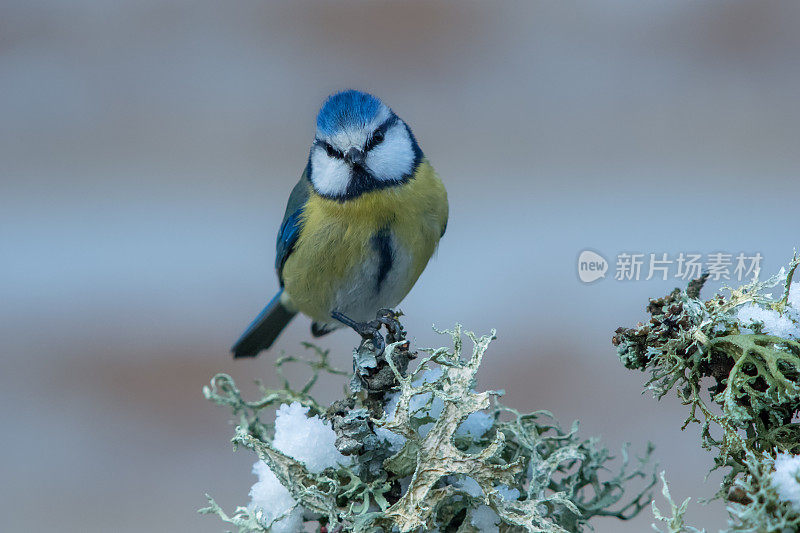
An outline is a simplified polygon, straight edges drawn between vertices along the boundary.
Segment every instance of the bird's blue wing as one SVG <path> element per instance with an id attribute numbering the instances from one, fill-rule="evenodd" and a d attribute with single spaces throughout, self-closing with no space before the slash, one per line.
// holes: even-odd
<path id="1" fill-rule="evenodd" d="M 309 196 L 310 183 L 308 177 L 308 166 L 290 195 L 282 223 L 278 233 L 276 247 L 276 256 L 275 267 L 277 272 L 281 287 L 283 286 L 282 270 L 286 260 L 290 255 L 299 236 L 302 225 L 301 215 Z"/>

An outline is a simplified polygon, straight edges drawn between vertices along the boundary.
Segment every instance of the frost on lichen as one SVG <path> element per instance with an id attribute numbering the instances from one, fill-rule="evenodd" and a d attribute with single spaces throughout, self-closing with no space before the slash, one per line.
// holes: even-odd
<path id="1" fill-rule="evenodd" d="M 319 361 L 309 363 L 314 377 L 298 392 L 285 383 L 281 390 L 264 389 L 261 400 L 246 402 L 229 376 L 217 375 L 203 392 L 208 399 L 232 409 L 239 421 L 232 441 L 253 450 L 259 458 L 254 470 L 260 478 L 251 491 L 251 502 L 228 515 L 211 498 L 203 513 L 214 514 L 244 532 L 288 532 L 311 528 L 321 533 L 346 531 L 539 532 L 579 532 L 587 529 L 590 520 L 603 516 L 629 519 L 649 504 L 655 477 L 644 472 L 652 449 L 631 463 L 625 448 L 616 470 L 610 470 L 614 457 L 594 439 L 579 438 L 577 423 L 565 432 L 547 411 L 523 414 L 498 402 L 503 391 L 475 391 L 476 375 L 495 333 L 479 337 L 458 327 L 448 332 L 454 347 L 412 352 L 396 316 L 387 325 L 386 341 L 364 340 L 354 353 L 354 371 L 345 397 L 326 408 L 311 398 L 311 389 L 320 376 L 338 373 L 329 366 L 327 352 L 315 349 Z M 643 478 L 635 495 L 626 498 L 625 490 L 635 478 Z M 278 408 L 276 424 L 263 423 L 260 415 Z M 466 353 L 463 335 L 473 343 L 471 353 Z M 299 359 L 279 359 L 278 369 Z"/>
<path id="2" fill-rule="evenodd" d="M 728 531 L 756 531 L 779 532 L 800 530 L 800 511 L 780 489 L 783 485 L 774 483 L 776 458 L 795 457 L 800 453 L 800 426 L 797 419 L 800 408 L 800 284 L 792 281 L 800 260 L 796 254 L 788 268 L 765 281 L 755 280 L 738 288 L 726 288 L 728 295 L 719 294 L 708 300 L 700 299 L 700 291 L 707 276 L 692 281 L 686 290 L 676 289 L 663 298 L 651 299 L 647 307 L 651 320 L 634 328 L 619 328 L 613 338 L 620 360 L 626 367 L 650 372 L 647 388 L 659 399 L 673 389 L 690 410 L 683 428 L 692 423 L 701 424 L 701 446 L 715 452 L 715 469 L 724 469 L 726 474 L 717 495 L 728 503 L 730 522 Z M 769 291 L 773 289 L 781 292 L 776 298 Z"/>

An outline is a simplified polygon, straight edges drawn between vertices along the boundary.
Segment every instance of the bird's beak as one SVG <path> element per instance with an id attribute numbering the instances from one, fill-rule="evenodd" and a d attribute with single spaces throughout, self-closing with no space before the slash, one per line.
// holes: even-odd
<path id="1" fill-rule="evenodd" d="M 363 151 L 359 150 L 358 148 L 352 147 L 346 153 L 344 157 L 345 161 L 351 164 L 363 165 L 365 159 L 365 155 Z"/>

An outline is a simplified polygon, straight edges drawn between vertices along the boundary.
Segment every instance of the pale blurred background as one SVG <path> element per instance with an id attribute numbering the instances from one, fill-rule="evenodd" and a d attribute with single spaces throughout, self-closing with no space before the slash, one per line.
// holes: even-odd
<path id="1" fill-rule="evenodd" d="M 686 1 L 473 3 L 371 2 L 132 2 L 3 0 L 0 9 L 0 325 L 2 366 L 0 530 L 7 531 L 223 531 L 222 522 L 195 514 L 209 491 L 228 511 L 249 500 L 251 452 L 231 453 L 229 413 L 204 401 L 200 388 L 218 371 L 230 372 L 249 393 L 256 377 L 277 386 L 271 363 L 281 351 L 300 354 L 299 342 L 308 338 L 308 320 L 298 318 L 270 352 L 253 361 L 231 361 L 229 347 L 278 286 L 273 272 L 274 238 L 288 194 L 305 164 L 316 112 L 326 94 L 348 86 L 373 91 L 407 120 L 448 187 L 452 217 L 437 256 L 403 305 L 407 328 L 423 347 L 447 342 L 429 329 L 459 322 L 482 333 L 495 326 L 500 334 L 485 364 L 482 386 L 507 389 L 506 402 L 522 410 L 551 409 L 565 426 L 580 417 L 583 435 L 600 434 L 614 449 L 629 440 L 638 451 L 651 439 L 677 499 L 693 496 L 689 520 L 712 532 L 726 523 L 721 503 L 703 507 L 696 500 L 715 493 L 718 475 L 704 483 L 711 456 L 699 447 L 697 428 L 679 431 L 686 411 L 673 397 L 659 403 L 640 392 L 645 376 L 622 368 L 609 341 L 614 328 L 642 320 L 647 297 L 663 295 L 680 281 L 619 282 L 609 277 L 589 286 L 579 283 L 574 262 L 581 249 L 593 248 L 612 260 L 618 252 L 761 252 L 766 273 L 779 269 L 798 243 L 800 76 L 800 5 L 794 2 Z M 343 330 L 323 339 L 339 367 L 347 369 L 355 335 Z M 647 531 L 652 518 L 648 509 L 630 524 L 604 518 L 594 523 L 599 532 Z M 321 399 L 331 400 L 341 388 L 339 381 L 327 383 Z"/>

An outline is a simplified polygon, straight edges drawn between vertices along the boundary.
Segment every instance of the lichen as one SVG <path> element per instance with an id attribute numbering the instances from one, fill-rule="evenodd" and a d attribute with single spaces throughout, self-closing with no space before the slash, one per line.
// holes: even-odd
<path id="1" fill-rule="evenodd" d="M 662 471 L 659 475 L 662 485 L 662 495 L 670 507 L 670 516 L 664 515 L 657 506 L 654 500 L 651 505 L 653 514 L 656 521 L 663 522 L 667 529 L 663 530 L 655 523 L 652 528 L 660 533 L 705 533 L 705 530 L 699 530 L 691 526 L 686 525 L 684 516 L 687 510 L 691 498 L 686 498 L 679 506 L 675 503 L 669 490 L 668 484 L 665 478 L 665 473 Z"/>
<path id="2" fill-rule="evenodd" d="M 618 328 L 612 340 L 623 366 L 651 373 L 646 386 L 659 399 L 673 390 L 690 411 L 681 429 L 693 423 L 701 425 L 701 447 L 714 452 L 715 469 L 723 469 L 726 475 L 716 496 L 728 502 L 731 531 L 756 531 L 779 532 L 800 530 L 800 514 L 782 500 L 768 481 L 774 459 L 778 453 L 793 455 L 800 453 L 800 426 L 796 418 L 800 408 L 800 343 L 795 339 L 800 330 L 800 310 L 789 304 L 793 275 L 800 264 L 800 258 L 796 254 L 787 268 L 765 281 L 756 280 L 737 288 L 724 288 L 729 296 L 718 294 L 706 301 L 699 298 L 706 276 L 691 282 L 686 290 L 676 289 L 663 298 L 651 299 L 647 307 L 651 320 L 634 328 Z M 764 316 L 766 321 L 743 320 L 741 310 L 746 307 L 750 310 L 745 316 Z M 781 286 L 781 296 L 775 299 L 768 291 Z M 783 331 L 784 336 L 767 333 L 769 329 Z"/>
<path id="3" fill-rule="evenodd" d="M 596 439 L 579 437 L 577 422 L 565 432 L 547 411 L 523 414 L 500 403 L 501 390 L 475 391 L 476 376 L 495 334 L 477 336 L 458 327 L 441 333 L 451 336 L 453 347 L 412 352 L 395 314 L 383 342 L 366 339 L 354 352 L 354 370 L 346 396 L 326 408 L 311 397 L 311 389 L 320 376 L 342 374 L 329 366 L 327 352 L 315 349 L 319 361 L 307 362 L 314 374 L 298 392 L 287 383 L 279 390 L 264 389 L 261 400 L 245 401 L 230 376 L 218 374 L 204 390 L 205 397 L 232 410 L 238 421 L 232 443 L 253 450 L 272 472 L 302 510 L 304 523 L 320 532 L 431 531 L 466 532 L 486 530 L 573 533 L 583 531 L 598 517 L 631 518 L 649 504 L 656 476 L 646 468 L 653 448 L 649 447 L 632 465 L 625 447 L 617 470 L 610 470 L 615 458 Z M 350 461 L 312 473 L 302 462 L 276 449 L 273 426 L 261 420 L 261 414 L 282 404 L 296 402 L 308 408 L 309 414 L 325 416 L 336 435 L 336 449 Z M 209 505 L 200 512 L 214 515 L 244 532 L 270 532 L 283 516 L 268 521 L 265 514 L 255 506 L 240 506 L 229 516 L 209 497 Z M 626 498 L 626 491 L 638 477 L 639 490 Z M 463 342 L 465 335 L 473 344 L 467 355 Z M 298 358 L 283 358 L 277 365 L 298 362 Z"/>

